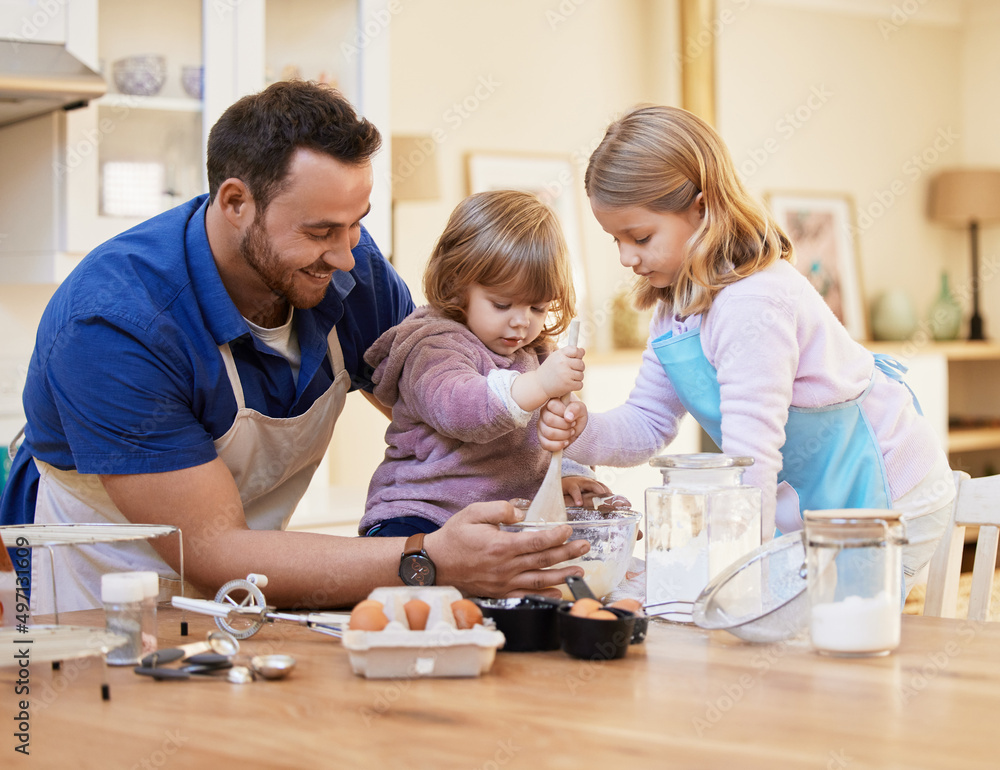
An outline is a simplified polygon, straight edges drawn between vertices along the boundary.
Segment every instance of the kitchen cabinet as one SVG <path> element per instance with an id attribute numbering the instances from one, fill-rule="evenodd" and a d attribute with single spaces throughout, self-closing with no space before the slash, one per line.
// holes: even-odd
<path id="1" fill-rule="evenodd" d="M 905 365 L 930 360 L 940 372 L 939 382 L 926 382 L 911 372 L 905 377 L 916 392 L 925 411 L 942 433 L 942 444 L 946 448 L 953 469 L 969 472 L 973 476 L 993 475 L 1000 472 L 1000 391 L 996 385 L 1000 380 L 1000 344 L 986 341 L 955 341 L 951 342 L 925 342 L 866 343 L 873 352 L 887 353 L 896 357 Z M 929 404 L 925 402 L 925 391 L 930 398 Z"/>
<path id="2" fill-rule="evenodd" d="M 385 148 L 375 159 L 372 211 L 364 222 L 379 244 L 390 244 L 389 53 L 390 23 L 399 0 L 176 0 L 166 3 L 143 0 L 66 0 L 66 47 L 107 78 L 109 93 L 83 109 L 50 115 L 7 128 L 3 136 L 4 152 L 29 157 L 16 177 L 5 174 L 8 189 L 21 191 L 4 204 L 21 203 L 25 229 L 38 236 L 0 239 L 5 283 L 60 282 L 84 255 L 104 241 L 157 213 L 207 190 L 204 153 L 208 132 L 222 112 L 241 96 L 261 89 L 272 81 L 296 75 L 335 82 L 362 113 L 378 126 L 385 138 Z M 166 77 L 161 91 L 147 97 L 120 93 L 114 82 L 113 63 L 123 57 L 156 53 L 166 58 Z M 203 94 L 197 99 L 182 88 L 181 68 L 203 66 Z M 38 191 L 38 198 L 24 196 L 23 190 Z M 27 211 L 25 200 L 38 201 Z"/>
<path id="3" fill-rule="evenodd" d="M 3 0 L 0 4 L 0 40 L 66 44 L 66 15 L 65 0 L 42 0 Z"/>

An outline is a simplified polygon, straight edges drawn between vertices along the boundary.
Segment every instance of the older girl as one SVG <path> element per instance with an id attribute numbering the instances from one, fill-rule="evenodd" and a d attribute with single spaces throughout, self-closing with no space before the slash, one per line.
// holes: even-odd
<path id="1" fill-rule="evenodd" d="M 747 193 L 718 134 L 692 113 L 667 106 L 636 108 L 611 125 L 589 161 L 584 183 L 595 217 L 618 246 L 621 264 L 638 275 L 635 298 L 638 307 L 656 309 L 636 386 L 624 406 L 587 418 L 582 406 L 553 403 L 542 413 L 543 446 L 555 448 L 579 432 L 567 455 L 586 463 L 629 466 L 645 461 L 675 438 L 679 417 L 689 411 L 725 453 L 755 458 L 743 481 L 763 489 L 763 538 L 801 528 L 802 509 L 894 508 L 904 513 L 910 541 L 903 558 L 907 582 L 929 559 L 946 524 L 955 489 L 947 459 L 928 421 L 922 417 L 895 361 L 872 353 L 850 336 L 821 297 L 792 264 L 793 246 L 766 210 Z"/>

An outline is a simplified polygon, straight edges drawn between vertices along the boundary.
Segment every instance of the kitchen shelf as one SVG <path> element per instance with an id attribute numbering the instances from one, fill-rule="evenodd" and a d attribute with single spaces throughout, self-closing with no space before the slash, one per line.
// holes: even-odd
<path id="1" fill-rule="evenodd" d="M 969 341 L 958 340 L 942 342 L 935 341 L 917 342 L 906 341 L 890 342 L 865 341 L 861 343 L 874 353 L 884 353 L 903 359 L 924 353 L 943 355 L 948 361 L 979 361 L 1000 360 L 1000 344 L 988 341 Z"/>
<path id="2" fill-rule="evenodd" d="M 121 94 L 108 94 L 96 101 L 97 105 L 104 107 L 121 107 L 125 109 L 134 109 L 168 111 L 185 112 L 202 112 L 203 104 L 201 100 L 191 98 L 179 97 L 137 96 Z"/>
<path id="3" fill-rule="evenodd" d="M 948 437 L 948 453 L 980 451 L 1000 448 L 1000 428 L 962 428 L 949 430 Z"/>

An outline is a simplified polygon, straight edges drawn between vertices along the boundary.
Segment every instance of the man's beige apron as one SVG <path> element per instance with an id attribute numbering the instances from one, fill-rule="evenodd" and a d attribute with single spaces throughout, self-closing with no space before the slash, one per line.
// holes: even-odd
<path id="1" fill-rule="evenodd" d="M 248 527 L 258 530 L 284 530 L 330 443 L 336 421 L 343 410 L 350 384 L 335 327 L 328 335 L 328 350 L 335 377 L 331 387 L 303 414 L 290 418 L 273 418 L 246 407 L 242 385 L 228 344 L 219 347 L 239 407 L 231 428 L 214 443 L 218 454 L 233 475 L 240 494 Z M 162 560 L 146 540 L 87 546 L 59 546 L 53 549 L 59 612 L 100 607 L 100 576 L 113 571 L 151 570 L 161 575 L 161 600 L 167 593 L 180 594 L 179 576 Z M 129 523 L 108 496 L 97 475 L 60 470 L 35 459 L 40 475 L 34 523 Z M 35 614 L 47 614 L 53 611 L 48 552 L 35 548 L 32 561 L 32 603 Z M 184 542 L 186 569 L 198 558 L 211 558 L 210 552 L 189 540 Z M 194 594 L 191 586 L 186 587 L 188 596 Z M 162 589 L 167 580 L 170 588 Z"/>

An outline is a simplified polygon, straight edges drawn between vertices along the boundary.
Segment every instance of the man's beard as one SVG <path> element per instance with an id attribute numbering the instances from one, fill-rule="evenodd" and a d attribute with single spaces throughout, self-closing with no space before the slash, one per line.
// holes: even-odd
<path id="1" fill-rule="evenodd" d="M 277 313 L 282 316 L 277 320 L 278 324 L 285 320 L 283 313 L 287 313 L 287 303 L 296 308 L 310 308 L 316 306 L 325 297 L 326 287 L 321 291 L 306 292 L 295 283 L 295 272 L 282 266 L 280 256 L 273 247 L 259 219 L 255 219 L 239 243 L 239 254 L 245 262 L 257 275 L 274 296 L 274 301 L 266 306 L 261 306 L 256 314 L 260 318 L 271 318 Z"/>

